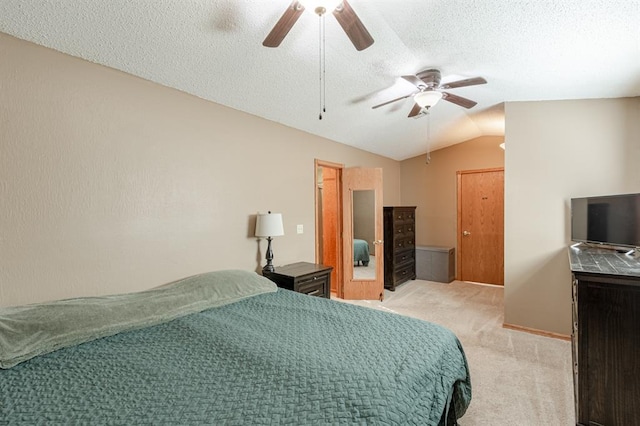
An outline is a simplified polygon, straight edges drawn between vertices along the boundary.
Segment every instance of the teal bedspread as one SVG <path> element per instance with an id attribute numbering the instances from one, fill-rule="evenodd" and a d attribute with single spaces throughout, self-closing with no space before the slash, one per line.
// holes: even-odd
<path id="1" fill-rule="evenodd" d="M 445 328 L 415 319 L 284 290 L 254 296 L 142 329 L 132 330 L 41 355 L 0 372 L 0 424 L 165 424 L 260 425 L 360 424 L 431 425 L 444 424 L 444 413 L 450 405 L 449 420 L 463 415 L 471 399 L 469 372 L 463 350 L 457 338 Z"/>

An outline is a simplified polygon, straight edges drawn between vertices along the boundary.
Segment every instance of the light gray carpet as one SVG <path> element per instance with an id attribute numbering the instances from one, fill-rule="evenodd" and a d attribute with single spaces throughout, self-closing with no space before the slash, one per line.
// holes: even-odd
<path id="1" fill-rule="evenodd" d="M 462 342 L 470 367 L 473 392 L 472 402 L 467 412 L 459 422 L 461 426 L 528 425 L 549 425 L 556 426 L 575 425 L 573 398 L 572 366 L 570 342 L 502 328 L 503 318 L 503 288 L 456 281 L 447 284 L 416 280 L 401 285 L 393 292 L 385 290 L 385 301 L 347 301 L 352 303 L 414 317 L 440 324 L 452 330 Z"/>

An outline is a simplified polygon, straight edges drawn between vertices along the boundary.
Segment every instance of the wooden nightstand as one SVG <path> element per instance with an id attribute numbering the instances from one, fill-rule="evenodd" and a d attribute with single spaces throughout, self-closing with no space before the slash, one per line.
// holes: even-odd
<path id="1" fill-rule="evenodd" d="M 324 265 L 305 262 L 298 262 L 292 264 L 276 267 L 273 272 L 263 272 L 263 275 L 271 280 L 280 287 L 294 291 L 314 296 L 330 298 L 331 289 L 330 276 L 333 267 Z"/>

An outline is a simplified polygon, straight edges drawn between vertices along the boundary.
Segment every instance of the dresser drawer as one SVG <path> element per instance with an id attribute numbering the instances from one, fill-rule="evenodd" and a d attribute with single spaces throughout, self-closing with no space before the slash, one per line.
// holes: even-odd
<path id="1" fill-rule="evenodd" d="M 407 250 L 396 253 L 394 259 L 394 265 L 401 266 L 409 262 L 415 262 L 415 251 L 413 250 Z"/>
<path id="2" fill-rule="evenodd" d="M 395 226 L 394 227 L 394 238 L 413 236 L 415 231 L 415 227 L 414 223 L 405 223 L 403 224 L 399 224 Z"/>
<path id="3" fill-rule="evenodd" d="M 394 213 L 394 222 L 398 223 L 399 222 L 414 222 L 415 220 L 415 213 L 414 209 L 397 209 Z"/>
<path id="4" fill-rule="evenodd" d="M 394 250 L 396 251 L 406 249 L 411 249 L 415 247 L 415 243 L 414 238 L 413 236 L 402 236 L 404 237 L 399 237 L 394 240 Z"/>
<path id="5" fill-rule="evenodd" d="M 413 235 L 415 231 L 415 224 L 412 220 L 411 222 L 405 223 L 403 226 L 403 230 L 404 234 L 409 235 Z"/>
<path id="6" fill-rule="evenodd" d="M 394 270 L 394 280 L 396 284 L 404 282 L 410 279 L 415 279 L 415 266 L 413 262 L 399 267 Z"/>

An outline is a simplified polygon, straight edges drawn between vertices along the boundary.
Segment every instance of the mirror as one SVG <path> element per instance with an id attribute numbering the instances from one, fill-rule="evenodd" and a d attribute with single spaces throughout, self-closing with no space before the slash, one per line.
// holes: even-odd
<path id="1" fill-rule="evenodd" d="M 354 190 L 352 202 L 353 208 L 352 220 L 353 238 L 353 280 L 371 281 L 376 279 L 377 274 L 375 256 L 375 192 L 372 188 L 371 190 Z"/>

